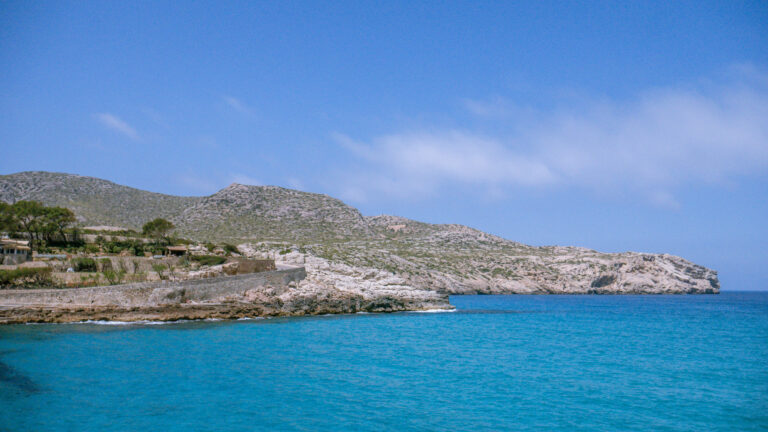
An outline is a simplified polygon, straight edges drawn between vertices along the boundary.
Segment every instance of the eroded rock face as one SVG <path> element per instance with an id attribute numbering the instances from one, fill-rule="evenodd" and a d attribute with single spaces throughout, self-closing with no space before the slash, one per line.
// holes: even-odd
<path id="1" fill-rule="evenodd" d="M 318 246 L 292 247 L 294 251 L 285 254 L 286 247 L 267 244 L 242 244 L 240 249 L 251 255 L 267 254 L 282 263 L 307 266 L 308 282 L 328 289 L 333 288 L 364 293 L 395 292 L 410 296 L 420 295 L 425 291 L 452 294 L 711 294 L 720 292 L 717 272 L 670 255 L 634 253 L 607 254 L 576 247 L 549 247 L 537 248 L 511 242 L 458 226 L 423 237 L 404 239 L 403 235 L 413 236 L 419 227 L 409 228 L 387 222 L 397 227 L 397 244 L 390 238 L 376 242 L 350 243 L 331 249 Z"/>

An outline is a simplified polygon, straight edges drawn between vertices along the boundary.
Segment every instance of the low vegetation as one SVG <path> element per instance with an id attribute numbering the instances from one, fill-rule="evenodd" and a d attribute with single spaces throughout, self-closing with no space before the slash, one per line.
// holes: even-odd
<path id="1" fill-rule="evenodd" d="M 205 266 L 213 266 L 222 264 L 226 262 L 226 258 L 224 257 L 212 255 L 201 255 L 195 256 L 190 257 L 190 259 L 201 264 Z"/>
<path id="2" fill-rule="evenodd" d="M 71 260 L 73 270 L 76 272 L 94 272 L 98 271 L 97 265 L 95 260 L 91 258 L 87 257 L 78 257 L 80 258 L 75 258 Z"/>
<path id="3" fill-rule="evenodd" d="M 12 270 L 0 270 L 0 287 L 5 288 L 39 288 L 52 287 L 55 285 L 51 275 L 51 268 L 45 267 L 43 268 L 20 268 Z"/>

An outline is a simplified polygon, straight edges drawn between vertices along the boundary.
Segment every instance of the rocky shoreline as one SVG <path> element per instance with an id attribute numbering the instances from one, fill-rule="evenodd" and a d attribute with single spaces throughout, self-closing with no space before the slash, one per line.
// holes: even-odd
<path id="1" fill-rule="evenodd" d="M 332 301 L 325 301 L 308 300 L 303 306 L 294 303 L 282 304 L 225 303 L 219 304 L 174 305 L 138 308 L 102 307 L 42 307 L 24 306 L 9 308 L 0 308 L 0 324 L 57 323 L 69 323 L 95 321 L 104 321 L 125 322 L 203 320 L 212 319 L 233 320 L 246 318 L 291 317 L 336 314 L 375 313 L 452 310 L 449 304 L 438 302 L 429 304 L 405 301 L 396 298 L 367 301 L 363 299 L 339 299 Z"/>
<path id="2" fill-rule="evenodd" d="M 174 282 L 137 283 L 118 286 L 60 289 L 0 290 L 0 324 L 34 323 L 58 323 L 86 321 L 164 321 L 266 317 L 438 310 L 451 310 L 449 294 L 547 294 L 551 295 L 704 294 L 719 294 L 717 273 L 674 256 L 630 253 L 622 254 L 601 254 L 565 247 L 559 258 L 545 261 L 550 273 L 539 271 L 530 277 L 500 275 L 494 279 L 434 272 L 418 275 L 346 264 L 299 252 L 277 253 L 279 271 Z M 248 254 L 258 254 L 247 245 L 240 245 Z"/>
<path id="3" fill-rule="evenodd" d="M 306 274 L 299 280 L 284 283 L 253 283 L 216 296 L 196 298 L 187 292 L 160 287 L 155 291 L 93 304 L 89 298 L 68 302 L 55 299 L 14 305 L 23 320 L 118 319 L 124 320 L 161 319 L 236 318 L 256 316 L 288 316 L 331 313 L 382 312 L 451 308 L 447 296 L 463 294 L 717 294 L 721 290 L 717 271 L 669 254 L 630 252 L 606 253 L 580 247 L 527 245 L 457 224 L 431 224 L 391 215 L 364 216 L 356 209 L 330 196 L 274 187 L 235 184 L 205 197 L 179 197 L 138 190 L 99 179 L 62 173 L 24 172 L 0 177 L 0 201 L 34 200 L 72 209 L 81 225 L 106 225 L 137 229 L 148 220 L 163 216 L 176 225 L 176 234 L 195 241 L 218 241 L 236 245 L 239 253 L 248 258 L 274 259 L 278 266 L 304 267 Z M 2 299 L 7 295 L 0 289 L 0 322 L 12 321 Z M 212 291 L 222 282 L 227 292 L 225 279 L 216 279 Z M 47 310 L 35 312 L 41 303 Z"/>
<path id="4" fill-rule="evenodd" d="M 275 271 L 246 275 L 177 282 L 128 284 L 120 286 L 62 289 L 0 290 L 0 324 L 41 323 L 61 323 L 87 321 L 164 321 L 210 319 L 231 319 L 265 317 L 387 312 L 453 309 L 448 300 L 448 295 L 429 291 L 395 288 L 385 289 L 351 290 L 335 287 L 327 287 L 305 279 L 307 274 L 302 266 Z"/>
<path id="5" fill-rule="evenodd" d="M 0 290 L 0 324 L 39 322 L 56 323 L 86 321 L 162 321 L 340 314 L 363 312 L 389 312 L 454 309 L 449 302 L 449 294 L 595 294 L 608 295 L 645 294 L 719 294 L 719 283 L 716 272 L 674 256 L 636 253 L 606 254 L 574 248 L 557 248 L 547 255 L 530 257 L 528 266 L 540 266 L 529 272 L 520 263 L 516 272 L 483 277 L 483 273 L 408 272 L 353 265 L 295 251 L 283 253 L 268 251 L 277 261 L 279 270 L 252 274 L 172 282 L 153 282 L 101 287 L 61 289 Z M 246 255 L 257 256 L 260 252 L 250 244 L 239 245 Z M 472 263 L 475 269 L 482 264 Z M 403 269 L 407 263 L 401 260 Z"/>

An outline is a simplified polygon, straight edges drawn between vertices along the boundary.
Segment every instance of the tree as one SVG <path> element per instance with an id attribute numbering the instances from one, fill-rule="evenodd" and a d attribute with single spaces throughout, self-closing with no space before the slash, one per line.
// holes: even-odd
<path id="1" fill-rule="evenodd" d="M 34 201 L 23 201 L 15 202 L 11 207 L 12 213 L 14 213 L 19 225 L 20 230 L 28 234 L 30 241 L 30 246 L 33 247 L 40 241 L 40 233 L 43 229 L 42 224 L 43 218 L 46 212 L 46 208 L 41 203 Z"/>
<path id="2" fill-rule="evenodd" d="M 75 215 L 71 210 L 61 207 L 47 207 L 40 202 L 32 201 L 19 201 L 13 204 L 0 202 L 0 231 L 10 234 L 21 232 L 26 233 L 32 247 L 40 246 L 43 240 L 50 242 L 56 235 L 60 236 L 62 241 L 67 241 L 65 230 L 76 221 Z"/>
<path id="3" fill-rule="evenodd" d="M 59 235 L 61 240 L 66 242 L 67 240 L 65 233 L 65 229 L 70 225 L 76 221 L 74 213 L 69 209 L 61 207 L 50 207 L 45 209 L 43 220 L 43 230 L 49 240 L 54 233 Z"/>
<path id="4" fill-rule="evenodd" d="M 171 222 L 166 220 L 162 218 L 157 218 L 145 224 L 142 229 L 143 234 L 154 238 L 158 241 L 162 239 L 168 240 L 167 236 L 170 231 L 175 228 Z"/>
<path id="5" fill-rule="evenodd" d="M 4 232 L 10 234 L 14 233 L 19 231 L 19 223 L 15 213 L 13 210 L 13 205 L 0 201 L 0 232 Z"/>

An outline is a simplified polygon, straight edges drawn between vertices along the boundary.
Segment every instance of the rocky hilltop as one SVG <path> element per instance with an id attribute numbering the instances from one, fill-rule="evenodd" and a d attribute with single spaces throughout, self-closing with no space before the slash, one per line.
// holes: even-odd
<path id="1" fill-rule="evenodd" d="M 358 210 L 328 196 L 303 192 L 272 186 L 249 186 L 238 184 L 233 184 L 211 196 L 200 198 L 189 206 L 180 214 L 171 218 L 185 235 L 196 238 L 226 239 L 239 240 L 244 239 L 305 242 L 335 241 L 368 237 L 370 233 L 367 223 Z"/>
<path id="2" fill-rule="evenodd" d="M 84 225 L 116 225 L 135 229 L 154 217 L 166 217 L 176 225 L 179 235 L 193 239 L 237 242 L 248 255 L 274 256 L 280 263 L 305 265 L 309 276 L 302 283 L 319 290 L 343 289 L 371 293 L 431 291 L 443 294 L 481 293 L 551 294 L 586 293 L 611 294 L 719 293 L 719 282 L 715 271 L 671 255 L 639 253 L 604 253 L 577 247 L 533 247 L 497 237 L 465 226 L 428 224 L 394 216 L 364 217 L 355 209 L 332 197 L 271 186 L 249 186 L 234 184 L 208 197 L 177 197 L 138 190 L 99 179 L 66 174 L 42 172 L 25 172 L 0 176 L 0 200 L 8 202 L 25 199 L 37 200 L 49 205 L 61 205 L 72 209 Z"/>

